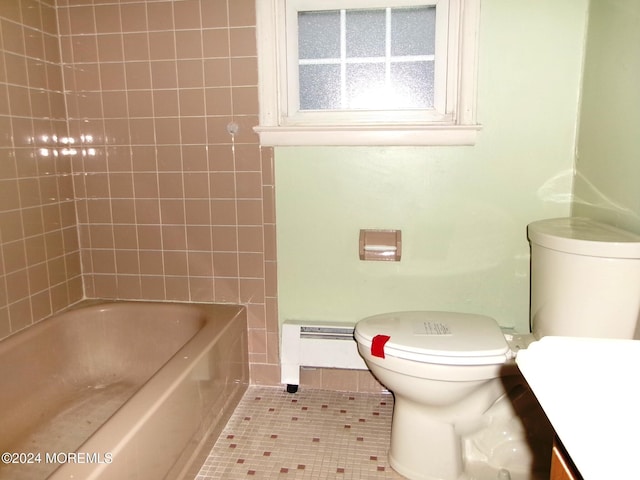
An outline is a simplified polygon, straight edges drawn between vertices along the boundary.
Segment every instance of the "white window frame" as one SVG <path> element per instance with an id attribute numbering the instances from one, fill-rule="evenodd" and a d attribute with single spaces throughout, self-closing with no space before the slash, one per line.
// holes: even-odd
<path id="1" fill-rule="evenodd" d="M 256 0 L 260 111 L 259 126 L 255 127 L 262 145 L 278 146 L 301 145 L 474 145 L 479 127 L 475 117 L 477 46 L 480 0 Z M 297 11 L 363 8 L 377 8 L 413 5 L 436 5 L 436 94 L 434 110 L 396 110 L 311 112 L 299 110 L 298 86 Z"/>

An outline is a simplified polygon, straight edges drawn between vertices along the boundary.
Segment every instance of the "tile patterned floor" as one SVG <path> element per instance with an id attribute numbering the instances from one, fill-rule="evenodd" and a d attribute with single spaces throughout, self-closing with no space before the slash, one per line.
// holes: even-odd
<path id="1" fill-rule="evenodd" d="M 295 394 L 286 393 L 282 388 L 251 386 L 247 391 L 197 476 L 195 480 L 255 478 L 266 479 L 357 479 L 366 480 L 403 478 L 392 470 L 387 461 L 393 400 L 391 394 L 366 394 L 304 389 Z"/>

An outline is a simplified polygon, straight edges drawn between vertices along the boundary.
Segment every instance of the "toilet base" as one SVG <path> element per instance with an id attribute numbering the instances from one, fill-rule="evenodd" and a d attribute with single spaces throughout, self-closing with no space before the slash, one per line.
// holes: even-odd
<path id="1" fill-rule="evenodd" d="M 463 421 L 459 415 L 449 416 L 436 415 L 422 404 L 396 394 L 392 423 L 389 461 L 392 468 L 410 480 L 487 480 L 540 480 L 548 478 L 551 447 L 553 432 L 535 399 L 526 385 L 522 384 L 519 375 L 501 379 L 507 391 L 496 400 L 490 408 L 483 413 Z"/>
<path id="2" fill-rule="evenodd" d="M 458 480 L 463 472 L 461 440 L 453 425 L 435 420 L 432 415 L 425 414 L 424 406 L 396 395 L 391 432 L 391 445 L 389 455 L 389 461 L 392 468 L 402 475 L 411 480 Z"/>

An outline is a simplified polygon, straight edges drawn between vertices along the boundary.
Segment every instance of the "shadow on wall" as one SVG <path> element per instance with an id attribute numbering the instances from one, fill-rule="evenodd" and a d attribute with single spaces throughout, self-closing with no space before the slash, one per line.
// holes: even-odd
<path id="1" fill-rule="evenodd" d="M 591 217 L 606 223 L 613 223 L 615 226 L 639 233 L 636 225 L 640 225 L 640 216 L 630 208 L 618 202 L 614 199 L 608 196 L 601 190 L 588 178 L 577 171 L 574 182 L 574 192 L 583 192 L 582 196 L 575 196 L 573 199 L 572 212 Z"/>

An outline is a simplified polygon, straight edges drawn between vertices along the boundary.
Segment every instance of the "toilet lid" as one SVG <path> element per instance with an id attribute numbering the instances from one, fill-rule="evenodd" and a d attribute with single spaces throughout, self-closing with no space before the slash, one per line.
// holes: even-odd
<path id="1" fill-rule="evenodd" d="M 427 363 L 435 363 L 449 365 L 490 365 L 504 363 L 509 355 L 509 347 L 496 321 L 488 316 L 448 312 L 422 311 L 411 311 L 381 314 L 366 318 L 357 323 L 354 334 L 357 341 L 370 348 L 374 338 L 380 335 L 385 336 L 384 353 L 392 356 Z"/>

